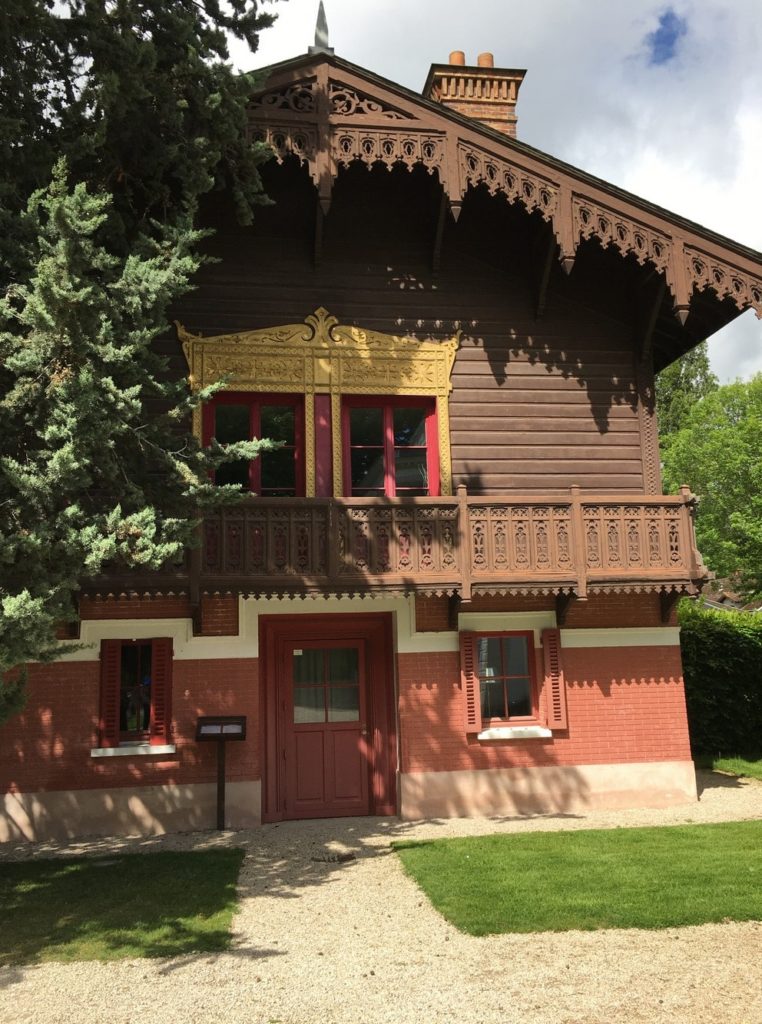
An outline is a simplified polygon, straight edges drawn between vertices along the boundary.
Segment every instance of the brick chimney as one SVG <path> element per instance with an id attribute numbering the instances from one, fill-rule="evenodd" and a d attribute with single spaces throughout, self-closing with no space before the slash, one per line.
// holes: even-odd
<path id="1" fill-rule="evenodd" d="M 466 65 L 464 51 L 453 51 L 450 55 L 449 64 L 431 66 L 423 92 L 425 97 L 478 121 L 493 129 L 515 137 L 517 119 L 515 111 L 519 89 L 526 73 L 525 70 L 495 68 L 493 54 L 486 52 L 478 55 L 476 67 Z"/>

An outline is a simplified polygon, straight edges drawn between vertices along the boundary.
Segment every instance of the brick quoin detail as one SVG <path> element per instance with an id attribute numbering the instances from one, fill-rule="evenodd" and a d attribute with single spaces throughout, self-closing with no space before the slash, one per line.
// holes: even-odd
<path id="1" fill-rule="evenodd" d="M 402 772 L 448 771 L 498 768 L 691 760 L 679 647 L 659 647 L 563 649 L 563 660 L 567 691 L 569 730 L 554 734 L 552 739 L 497 742 L 482 742 L 464 733 L 459 657 L 455 652 L 398 655 L 401 762 Z M 544 694 L 539 708 L 544 715 Z"/>
<path id="2" fill-rule="evenodd" d="M 254 659 L 213 659 L 173 662 L 172 712 L 173 716 L 172 742 L 178 747 L 175 755 L 104 758 L 92 759 L 89 751 L 98 745 L 99 685 L 100 662 L 72 662 L 29 666 L 29 698 L 27 709 L 0 729 L 0 774 L 4 792 L 32 792 L 200 783 L 216 781 L 216 745 L 195 743 L 196 718 L 203 714 L 243 714 L 247 716 L 247 741 L 230 744 L 227 751 L 227 780 L 244 781 L 260 779 L 258 661 Z"/>
<path id="3" fill-rule="evenodd" d="M 239 631 L 239 605 L 237 595 L 203 595 L 201 599 L 200 618 L 201 627 L 198 635 L 209 636 L 236 636 Z"/>

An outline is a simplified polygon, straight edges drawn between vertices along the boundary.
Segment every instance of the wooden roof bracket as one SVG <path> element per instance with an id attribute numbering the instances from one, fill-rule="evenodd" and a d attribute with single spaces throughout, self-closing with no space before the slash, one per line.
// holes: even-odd
<path id="1" fill-rule="evenodd" d="M 577 241 L 574 236 L 574 227 L 572 193 L 571 188 L 566 182 L 562 182 L 558 192 L 558 206 L 553 218 L 553 225 L 555 234 L 559 247 L 559 260 L 564 271 L 567 275 L 571 273 L 575 262 Z"/>
<path id="2" fill-rule="evenodd" d="M 684 238 L 674 237 L 671 258 L 667 271 L 669 282 L 674 301 L 674 312 L 681 325 L 685 326 L 690 310 L 690 304 L 692 292 L 692 284 L 689 278 L 685 250 Z"/>

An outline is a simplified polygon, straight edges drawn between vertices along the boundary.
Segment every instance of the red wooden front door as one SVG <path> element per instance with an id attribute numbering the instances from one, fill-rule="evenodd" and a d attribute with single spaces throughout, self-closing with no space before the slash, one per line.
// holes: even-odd
<path id="1" fill-rule="evenodd" d="M 260 617 L 261 706 L 263 765 L 263 821 L 356 815 L 392 815 L 396 813 L 396 742 L 392 620 L 390 613 L 327 614 Z"/>
<path id="2" fill-rule="evenodd" d="M 369 767 L 367 743 L 367 698 L 365 641 L 358 640 L 310 640 L 288 641 L 284 644 L 280 690 L 284 715 L 285 771 L 286 778 L 285 817 L 298 818 L 364 815 L 369 813 Z"/>

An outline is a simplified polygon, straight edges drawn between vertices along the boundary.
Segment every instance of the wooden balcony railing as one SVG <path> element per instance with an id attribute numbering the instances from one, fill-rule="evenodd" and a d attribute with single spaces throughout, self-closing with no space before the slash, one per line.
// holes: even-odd
<path id="1" fill-rule="evenodd" d="M 589 591 L 621 587 L 692 593 L 708 575 L 696 548 L 692 518 L 693 499 L 686 487 L 679 496 L 629 496 L 623 501 L 609 495 L 583 497 L 577 488 L 556 497 L 471 497 L 460 487 L 457 497 L 400 499 L 254 499 L 205 517 L 201 544 L 191 559 L 194 588 L 232 590 L 253 594 L 302 593 L 348 593 L 411 590 L 458 595 L 467 600 L 473 592 L 540 592 L 586 596 Z"/>

